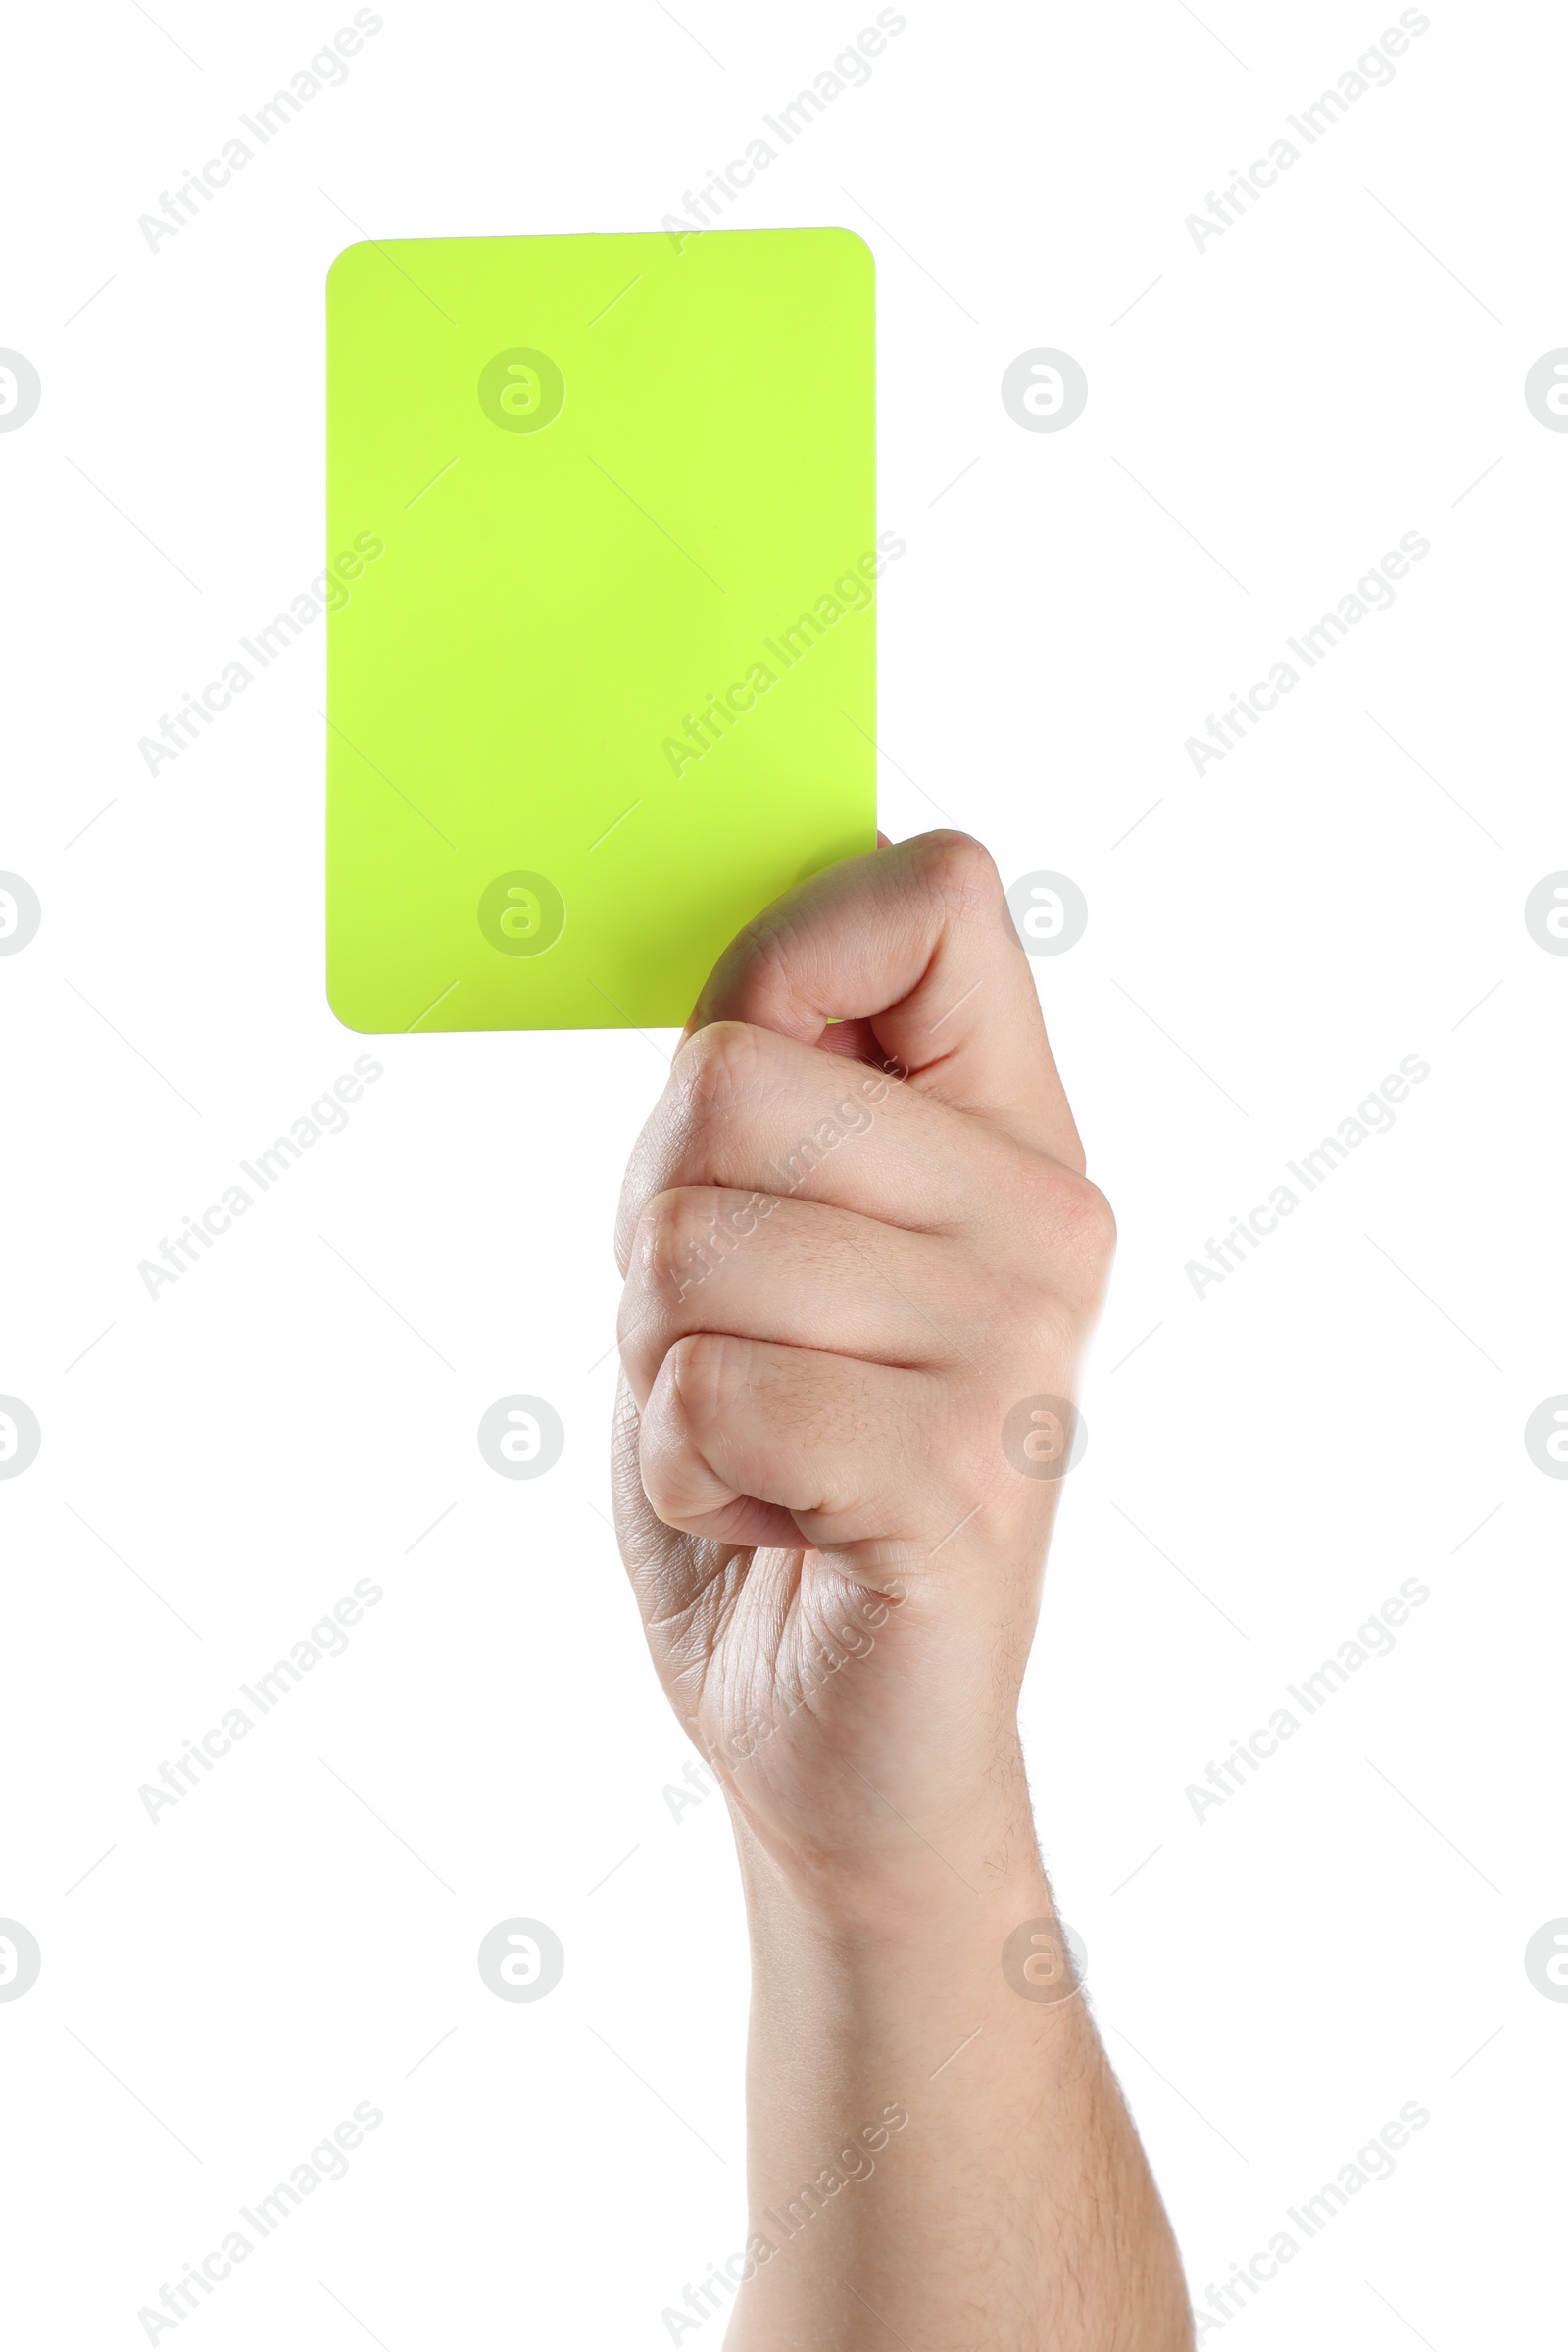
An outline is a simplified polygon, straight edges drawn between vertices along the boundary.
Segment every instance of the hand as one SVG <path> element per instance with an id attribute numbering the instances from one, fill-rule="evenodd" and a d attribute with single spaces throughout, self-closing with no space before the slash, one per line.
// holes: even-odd
<path id="1" fill-rule="evenodd" d="M 711 975 L 626 1174 L 616 1239 L 624 1286 L 614 1474 L 618 1530 L 656 1664 L 677 1713 L 723 1779 L 740 1825 L 779 1869 L 834 1889 L 956 1871 L 975 1889 L 1035 1855 L 1014 1719 L 1073 1414 L 1066 1406 L 1114 1247 L 1109 1207 L 1092 1184 L 995 865 L 975 842 L 939 832 L 848 862 L 798 887 L 742 933 Z"/>

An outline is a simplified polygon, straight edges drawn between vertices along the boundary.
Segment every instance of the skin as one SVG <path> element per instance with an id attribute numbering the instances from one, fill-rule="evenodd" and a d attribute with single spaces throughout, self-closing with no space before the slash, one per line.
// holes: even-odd
<path id="1" fill-rule="evenodd" d="M 1065 1951 L 1037 1841 L 1016 1725 L 1082 1348 L 1099 1308 L 1115 1240 L 1109 1207 L 1092 1183 L 995 866 L 977 843 L 945 831 L 846 862 L 785 896 L 738 937 L 710 976 L 627 1171 L 616 1232 L 624 1287 L 614 1473 L 618 1533 L 655 1664 L 676 1713 L 722 1782 L 732 1818 L 751 1925 L 754 1972 L 748 2089 L 751 2235 L 728 2352 L 1186 2352 L 1194 2337 L 1178 2255 L 1156 2189 Z"/>

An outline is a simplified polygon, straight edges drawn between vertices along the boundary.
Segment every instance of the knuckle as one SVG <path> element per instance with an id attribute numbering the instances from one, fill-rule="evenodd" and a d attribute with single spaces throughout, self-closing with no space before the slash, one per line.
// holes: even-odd
<path id="1" fill-rule="evenodd" d="M 1032 1317 L 1055 1304 L 1071 1319 L 1095 1310 L 1103 1292 L 1116 1248 L 1117 1232 L 1114 1215 L 1104 1194 L 1087 1177 L 1058 1163 L 1048 1163 L 1032 1177 L 1021 1226 L 1028 1239 L 1032 1285 L 1020 1303 Z"/>
<path id="2" fill-rule="evenodd" d="M 1102 1280 L 1109 1268 L 1117 1245 L 1117 1228 L 1113 1210 L 1104 1194 L 1086 1176 L 1072 1173 L 1064 1191 L 1060 1209 L 1065 1245 L 1082 1270 L 1091 1277 Z"/>
<path id="3" fill-rule="evenodd" d="M 1039 1192 L 1040 1227 L 1054 1259 L 1065 1274 L 1093 1282 L 1104 1279 L 1116 1248 L 1118 1228 L 1107 1198 L 1092 1180 L 1075 1170 L 1058 1165 L 1051 1167 Z"/>
<path id="4" fill-rule="evenodd" d="M 959 907 L 993 905 L 1004 897 L 1003 886 L 992 856 L 982 843 L 959 830 L 937 830 L 924 838 L 924 863 L 927 880 L 937 895 Z"/>
<path id="5" fill-rule="evenodd" d="M 646 1204 L 639 1219 L 636 1237 L 636 1261 L 643 1287 L 651 1299 L 665 1305 L 683 1298 L 692 1282 L 711 1269 L 712 1250 L 716 1238 L 718 1195 L 707 1188 L 683 1185 L 661 1192 Z"/>
<path id="6" fill-rule="evenodd" d="M 688 1427 L 697 1435 L 710 1427 L 720 1418 L 744 1379 L 746 1344 L 724 1335 L 697 1333 L 684 1335 L 672 1345 L 665 1359 L 665 1371 Z"/>
<path id="7" fill-rule="evenodd" d="M 688 1119 L 700 1127 L 707 1120 L 726 1114 L 751 1100 L 758 1088 L 760 1060 L 758 1032 L 747 1023 L 725 1020 L 708 1024 L 689 1040 L 677 1059 Z"/>

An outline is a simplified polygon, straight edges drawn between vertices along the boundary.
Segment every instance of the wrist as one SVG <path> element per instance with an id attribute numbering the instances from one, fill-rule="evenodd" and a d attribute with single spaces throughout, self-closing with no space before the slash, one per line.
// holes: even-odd
<path id="1" fill-rule="evenodd" d="M 897 1848 L 824 1850 L 819 1846 L 765 1838 L 737 1807 L 731 1810 L 752 1938 L 805 1936 L 823 1948 L 842 1946 L 896 1954 L 903 1945 L 931 1952 L 934 1937 L 954 1955 L 1001 1940 L 1018 1921 L 1055 1914 L 1028 1805 L 983 1809 L 944 1825 L 939 1842 L 911 1832 Z"/>

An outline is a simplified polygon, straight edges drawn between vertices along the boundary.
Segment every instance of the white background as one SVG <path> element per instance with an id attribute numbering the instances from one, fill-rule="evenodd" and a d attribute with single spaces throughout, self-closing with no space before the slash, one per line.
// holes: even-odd
<path id="1" fill-rule="evenodd" d="M 848 224 L 879 259 L 881 523 L 909 542 L 881 595 L 882 823 L 898 838 L 949 817 L 990 844 L 1005 876 L 1063 869 L 1088 895 L 1087 936 L 1037 971 L 1093 1168 L 1119 1211 L 1122 1251 L 1084 1395 L 1091 1445 L 1066 1495 L 1025 1710 L 1043 1842 L 1201 2299 L 1409 2101 L 1431 2114 L 1402 2155 L 1219 2332 L 1281 2348 L 1544 2342 L 1562 2190 L 1563 2007 L 1526 1980 L 1527 1938 L 1568 1908 L 1560 1802 L 1565 1485 L 1527 1458 L 1525 1417 L 1568 1383 L 1560 1232 L 1567 966 L 1525 931 L 1526 892 L 1568 860 L 1560 722 L 1567 444 L 1526 410 L 1526 368 L 1568 337 L 1561 237 L 1563 21 L 1546 7 L 1433 5 L 1429 32 L 1241 221 L 1199 251 L 1185 223 L 1398 17 L 1369 0 L 983 10 L 911 3 L 906 31 L 734 207 L 735 225 Z M 0 447 L 6 513 L 3 865 L 37 889 L 43 927 L 0 971 L 7 1100 L 0 1384 L 40 1417 L 39 1458 L 0 1490 L 1 1909 L 39 1938 L 43 1974 L 0 2018 L 9 2332 L 27 2345 L 139 2344 L 138 2313 L 364 2100 L 383 2125 L 174 2334 L 212 2346 L 665 2345 L 662 2310 L 741 2243 L 745 1952 L 720 1801 L 669 1813 L 687 1747 L 655 1686 L 606 1518 L 615 1191 L 669 1042 L 627 1034 L 352 1038 L 321 994 L 321 634 L 303 640 L 156 779 L 136 744 L 320 569 L 322 276 L 354 237 L 653 228 L 875 18 L 871 6 L 636 0 L 550 12 L 394 0 L 354 65 L 178 234 L 151 251 L 136 221 L 350 20 L 349 8 L 98 4 L 24 15 L 10 35 L 3 342 L 39 368 L 40 410 Z M 371 1044 L 385 1074 L 301 1164 L 156 1301 L 136 1271 Z M 1408 531 L 1432 552 L 1240 749 L 1197 777 L 1183 746 Z M 365 1576 L 384 1592 L 350 1641 L 155 1825 L 136 1793 Z M 1409 1054 L 1431 1077 L 1239 1271 L 1199 1298 L 1184 1268 Z M 1411 1576 L 1430 1599 L 1256 1777 L 1200 1822 L 1185 1791 Z M 516 1390 L 557 1404 L 566 1451 L 537 1484 L 495 1478 L 473 1442 L 480 1411 Z M 548 2001 L 500 2003 L 475 1971 L 480 1935 L 518 1913 L 557 1929 L 567 1973 Z M 1003 368 L 1035 345 L 1074 354 L 1091 399 L 1069 431 L 1025 433 L 1001 406 Z"/>

